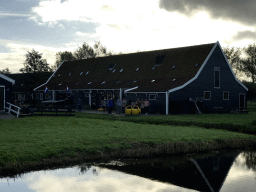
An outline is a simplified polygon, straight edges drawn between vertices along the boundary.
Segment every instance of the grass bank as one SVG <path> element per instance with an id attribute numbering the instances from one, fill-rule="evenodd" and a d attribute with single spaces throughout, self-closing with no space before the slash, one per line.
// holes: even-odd
<path id="1" fill-rule="evenodd" d="M 101 119 L 124 121 L 138 123 L 143 124 L 147 123 L 148 124 L 163 125 L 186 126 L 197 126 L 205 128 L 210 128 L 226 130 L 236 132 L 252 134 L 256 135 L 256 112 L 251 112 L 248 114 L 218 114 L 186 115 L 167 115 L 169 116 L 161 115 L 155 115 L 154 117 L 150 116 L 124 116 L 126 117 L 120 116 L 111 116 L 103 114 L 101 115 L 97 114 L 93 114 L 77 113 L 76 117 L 80 118 Z"/>
<path id="2" fill-rule="evenodd" d="M 215 129 L 207 129 L 195 126 L 184 126 L 145 124 L 141 124 L 117 120 L 113 121 L 109 116 L 97 116 L 97 118 L 77 114 L 79 117 L 40 117 L 40 116 L 14 120 L 0 120 L 0 175 L 11 175 L 31 170 L 37 170 L 74 163 L 81 163 L 87 160 L 99 159 L 116 158 L 147 157 L 164 154 L 174 154 L 181 153 L 202 152 L 212 150 L 246 148 L 250 148 L 254 147 L 256 143 L 255 136 L 247 134 Z"/>

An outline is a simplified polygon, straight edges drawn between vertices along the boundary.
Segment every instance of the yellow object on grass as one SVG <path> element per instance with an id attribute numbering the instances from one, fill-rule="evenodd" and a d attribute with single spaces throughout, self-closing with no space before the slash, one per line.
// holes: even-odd
<path id="1" fill-rule="evenodd" d="M 137 116 L 137 114 L 141 114 L 141 110 L 136 104 L 132 109 L 132 114 L 136 114 Z"/>
<path id="2" fill-rule="evenodd" d="M 125 110 L 125 114 L 130 115 L 128 114 L 132 114 L 132 106 L 130 105 L 128 106 L 127 106 Z"/>

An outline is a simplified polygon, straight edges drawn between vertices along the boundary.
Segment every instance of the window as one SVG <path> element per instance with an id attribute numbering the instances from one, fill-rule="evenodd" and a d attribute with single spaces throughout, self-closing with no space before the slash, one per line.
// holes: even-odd
<path id="1" fill-rule="evenodd" d="M 36 93 L 36 99 L 39 99 L 39 93 Z"/>
<path id="2" fill-rule="evenodd" d="M 204 91 L 204 100 L 210 100 L 211 98 L 211 92 L 209 91 Z"/>
<path id="3" fill-rule="evenodd" d="M 40 100 L 43 100 L 43 93 L 40 93 Z"/>
<path id="4" fill-rule="evenodd" d="M 229 100 L 229 92 L 225 91 L 223 93 L 223 100 Z"/>
<path id="5" fill-rule="evenodd" d="M 214 67 L 214 88 L 220 88 L 220 67 Z"/>
<path id="6" fill-rule="evenodd" d="M 156 100 L 156 94 L 149 94 L 149 100 Z"/>

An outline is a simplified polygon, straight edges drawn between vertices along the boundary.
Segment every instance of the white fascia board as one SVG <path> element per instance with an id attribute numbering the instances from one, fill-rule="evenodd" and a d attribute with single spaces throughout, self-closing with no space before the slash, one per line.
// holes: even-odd
<path id="1" fill-rule="evenodd" d="M 0 74 L 0 77 L 12 83 L 12 85 L 15 84 L 15 80 L 12 79 L 3 74 Z"/>
<path id="2" fill-rule="evenodd" d="M 215 49 L 216 49 L 217 45 L 219 45 L 217 41 L 208 55 L 204 62 L 195 76 L 196 77 L 194 77 L 184 84 L 180 86 L 169 90 L 168 92 L 170 93 L 178 90 L 183 88 L 194 81 L 195 80 L 197 79 L 201 72 L 211 56 Z"/>
<path id="3" fill-rule="evenodd" d="M 230 69 L 236 81 L 247 91 L 248 91 L 248 88 L 239 81 L 236 77 L 231 67 L 231 66 L 228 61 L 220 45 L 218 41 L 217 42 L 218 46 L 219 46 L 222 53 L 226 61 L 227 62 Z"/>
<path id="4" fill-rule="evenodd" d="M 43 84 L 39 86 L 32 90 L 37 91 L 35 90 L 47 84 L 49 81 L 55 74 L 61 66 L 65 61 L 65 59 L 59 66 L 56 70 L 49 78 L 46 83 Z"/>
<path id="5" fill-rule="evenodd" d="M 166 92 L 129 92 L 127 93 L 131 93 L 142 94 L 140 93 L 144 94 L 142 93 L 151 94 L 157 94 L 161 93 L 166 94 Z"/>
<path id="6" fill-rule="evenodd" d="M 131 88 L 124 91 L 124 93 L 128 93 L 127 92 L 138 88 L 138 86 Z"/>

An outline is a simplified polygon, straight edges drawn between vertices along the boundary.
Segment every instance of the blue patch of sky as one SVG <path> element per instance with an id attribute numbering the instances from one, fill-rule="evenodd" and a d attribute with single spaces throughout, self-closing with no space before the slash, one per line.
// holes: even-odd
<path id="1" fill-rule="evenodd" d="M 1 3 L 0 4 L 0 11 L 2 11 L 6 12 L 19 14 L 24 13 L 29 13 L 32 7 L 36 6 L 38 5 L 40 1 L 36 0 L 1 0 L 5 2 Z"/>

